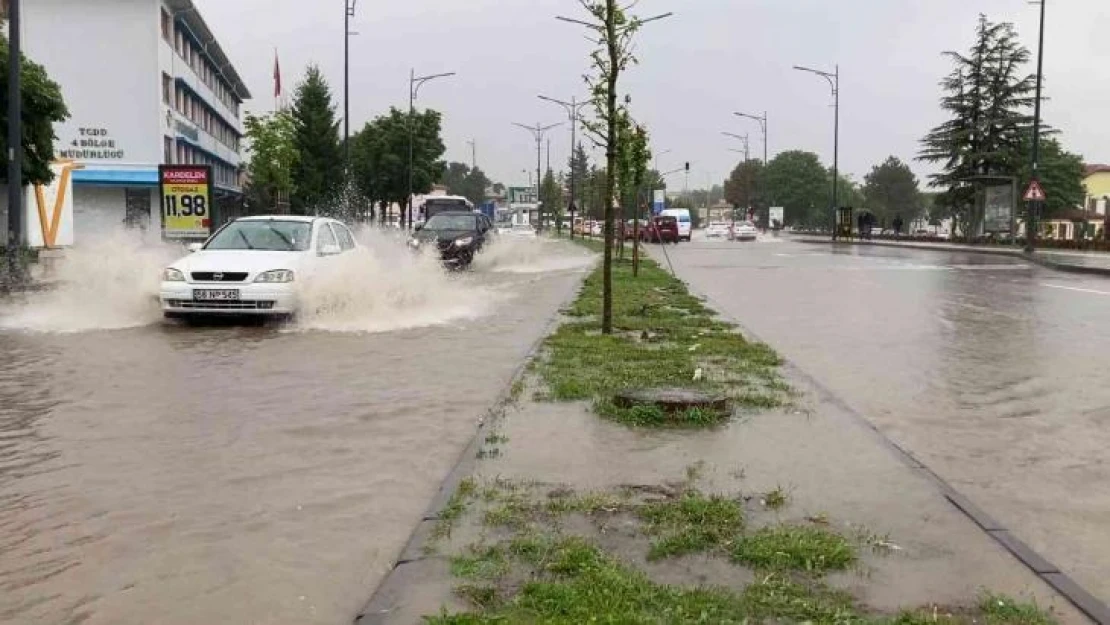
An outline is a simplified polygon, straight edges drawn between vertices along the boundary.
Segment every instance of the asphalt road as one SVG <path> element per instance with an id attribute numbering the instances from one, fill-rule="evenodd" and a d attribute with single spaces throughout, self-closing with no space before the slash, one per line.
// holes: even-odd
<path id="1" fill-rule="evenodd" d="M 350 623 L 386 572 L 484 414 L 593 259 L 578 248 L 535 241 L 493 249 L 470 275 L 447 276 L 432 264 L 415 262 L 397 242 L 378 241 L 381 253 L 363 259 L 321 301 L 322 311 L 283 327 L 193 327 L 163 322 L 147 292 L 165 257 L 159 250 L 116 245 L 111 256 L 72 259 L 70 271 L 85 282 L 18 302 L 0 302 L 0 623 L 20 624 Z"/>
<path id="2" fill-rule="evenodd" d="M 750 243 L 697 241 L 665 248 L 678 274 L 756 336 L 769 343 L 864 416 L 1101 599 L 1110 601 L 1110 461 L 1110 385 L 1105 384 L 1110 352 L 1110 279 L 1059 273 L 1014 259 L 973 254 L 870 247 L 834 248 L 769 238 Z"/>

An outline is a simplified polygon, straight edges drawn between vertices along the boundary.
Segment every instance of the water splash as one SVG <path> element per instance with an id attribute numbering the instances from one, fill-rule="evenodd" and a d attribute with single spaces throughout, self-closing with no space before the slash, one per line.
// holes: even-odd
<path id="1" fill-rule="evenodd" d="M 568 242 L 542 238 L 526 238 L 509 235 L 503 235 L 487 246 L 483 250 L 475 259 L 473 264 L 475 271 L 502 273 L 527 274 L 586 269 L 592 265 L 596 256 L 584 249 Z"/>
<path id="2" fill-rule="evenodd" d="M 0 304 L 0 328 L 45 332 L 68 333 L 94 330 L 119 329 L 148 325 L 162 318 L 158 297 L 159 282 L 162 269 L 184 253 L 181 245 L 160 242 L 157 233 L 118 229 L 91 237 L 74 247 L 67 249 L 46 278 L 51 284 L 48 290 L 28 294 Z"/>
<path id="3" fill-rule="evenodd" d="M 392 229 L 363 228 L 356 233 L 361 248 L 337 257 L 325 275 L 306 284 L 301 291 L 302 309 L 292 327 L 296 329 L 341 332 L 382 332 L 435 325 L 477 318 L 488 314 L 507 296 L 477 282 L 472 276 L 450 275 L 433 255 L 412 253 L 405 245 L 405 233 Z"/>

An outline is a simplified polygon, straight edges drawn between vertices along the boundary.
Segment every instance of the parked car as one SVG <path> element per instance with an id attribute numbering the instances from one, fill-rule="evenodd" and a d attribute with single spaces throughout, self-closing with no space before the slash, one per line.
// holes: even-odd
<path id="1" fill-rule="evenodd" d="M 488 217 L 479 213 L 463 211 L 449 211 L 436 214 L 423 224 L 418 226 L 409 242 L 409 246 L 415 250 L 421 250 L 430 245 L 435 245 L 439 255 L 444 264 L 450 268 L 461 269 L 468 267 L 476 255 L 489 240 L 496 236 L 496 230 Z"/>
<path id="2" fill-rule="evenodd" d="M 314 279 L 334 265 L 330 259 L 355 249 L 358 245 L 348 227 L 339 221 L 327 218 L 291 216 L 254 216 L 237 219 L 223 226 L 204 243 L 190 245 L 190 253 L 164 269 L 160 289 L 160 302 L 166 318 L 183 318 L 212 315 L 248 315 L 287 316 L 295 314 L 298 308 L 297 284 Z"/>
<path id="3" fill-rule="evenodd" d="M 627 220 L 623 225 L 623 238 L 626 240 L 631 240 L 635 239 L 637 232 L 636 220 Z M 650 221 L 639 219 L 638 231 L 642 239 L 644 233 L 648 227 Z"/>
<path id="4" fill-rule="evenodd" d="M 602 236 L 604 229 L 604 224 L 600 222 L 590 222 L 590 226 L 589 234 L 592 236 Z"/>
<path id="5" fill-rule="evenodd" d="M 711 239 L 718 238 L 725 238 L 729 236 L 730 232 L 730 225 L 723 222 L 713 222 L 706 227 L 705 232 L 706 237 Z"/>
<path id="6" fill-rule="evenodd" d="M 679 227 L 679 223 L 676 217 L 672 216 L 661 215 L 652 218 L 647 229 L 642 233 L 643 241 L 653 243 L 665 243 L 669 242 L 677 244 L 680 240 Z"/>
<path id="7" fill-rule="evenodd" d="M 661 212 L 661 216 L 671 216 L 676 217 L 680 240 L 690 241 L 692 234 L 692 219 L 689 209 L 666 209 Z"/>
<path id="8" fill-rule="evenodd" d="M 737 222 L 730 232 L 730 239 L 737 241 L 749 241 L 757 239 L 758 230 L 752 221 L 744 221 L 742 222 Z"/>

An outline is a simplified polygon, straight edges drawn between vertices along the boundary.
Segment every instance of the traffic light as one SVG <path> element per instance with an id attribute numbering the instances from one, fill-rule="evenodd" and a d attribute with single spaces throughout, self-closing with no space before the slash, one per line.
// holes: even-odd
<path id="1" fill-rule="evenodd" d="M 689 162 L 685 162 L 685 171 L 688 173 L 690 170 L 690 164 Z"/>

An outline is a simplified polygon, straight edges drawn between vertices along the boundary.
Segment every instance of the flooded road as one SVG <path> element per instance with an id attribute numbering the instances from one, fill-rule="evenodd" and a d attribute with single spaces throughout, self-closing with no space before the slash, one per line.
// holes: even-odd
<path id="1" fill-rule="evenodd" d="M 889 248 L 839 248 L 771 240 L 751 243 L 699 242 L 666 248 L 680 276 L 842 399 L 1102 600 L 1110 600 L 1110 459 L 1110 387 L 1105 382 L 1110 353 L 1110 279 L 1063 274 L 1005 257 Z"/>
<path id="2" fill-rule="evenodd" d="M 386 243 L 344 283 L 345 298 L 336 306 L 287 327 L 193 327 L 163 323 L 143 297 L 119 304 L 135 279 L 145 285 L 145 271 L 102 271 L 114 279 L 57 293 L 24 303 L 0 303 L 0 514 L 0 623 L 41 624 L 347 623 L 352 620 L 388 568 L 484 413 L 592 260 L 578 249 L 539 242 L 494 251 L 473 274 L 452 276 L 402 256 L 404 249 Z"/>

